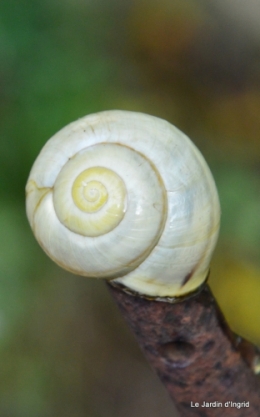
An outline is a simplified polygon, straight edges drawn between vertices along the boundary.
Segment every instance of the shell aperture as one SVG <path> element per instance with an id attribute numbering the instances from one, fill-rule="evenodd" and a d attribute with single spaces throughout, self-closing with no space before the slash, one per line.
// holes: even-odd
<path id="1" fill-rule="evenodd" d="M 37 240 L 49 256 L 65 269 L 84 276 L 113 279 L 140 293 L 150 296 L 180 296 L 193 290 L 205 280 L 208 271 L 210 258 L 217 240 L 220 217 L 219 201 L 213 178 L 203 158 L 197 149 L 185 135 L 166 121 L 148 115 L 123 111 L 109 111 L 87 116 L 65 127 L 47 142 L 34 164 L 27 183 L 27 215 Z"/>

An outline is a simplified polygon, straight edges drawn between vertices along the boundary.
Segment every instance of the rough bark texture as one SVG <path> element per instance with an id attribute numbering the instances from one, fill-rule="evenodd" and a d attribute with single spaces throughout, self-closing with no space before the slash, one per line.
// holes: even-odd
<path id="1" fill-rule="evenodd" d="M 198 294 L 178 302 L 150 300 L 125 292 L 123 287 L 108 284 L 109 289 L 128 323 L 132 329 L 142 349 L 151 365 L 155 369 L 171 396 L 181 417 L 260 417 L 260 378 L 254 374 L 252 369 L 256 355 L 256 348 L 248 342 L 233 334 L 227 324 L 207 284 Z M 241 404 L 240 408 L 231 403 Z"/>

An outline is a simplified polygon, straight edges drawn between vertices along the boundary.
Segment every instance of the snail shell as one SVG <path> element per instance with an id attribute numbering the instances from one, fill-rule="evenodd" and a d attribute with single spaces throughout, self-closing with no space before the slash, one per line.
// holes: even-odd
<path id="1" fill-rule="evenodd" d="M 37 240 L 47 254 L 58 264 L 71 272 L 90 277 L 112 279 L 140 293 L 150 296 L 180 296 L 194 290 L 205 280 L 208 273 L 210 259 L 218 237 L 220 214 L 219 201 L 214 181 L 209 169 L 201 154 L 188 137 L 166 121 L 145 114 L 123 111 L 108 111 L 87 116 L 66 126 L 46 143 L 32 167 L 26 187 L 27 200 L 26 205 L 28 218 Z"/>

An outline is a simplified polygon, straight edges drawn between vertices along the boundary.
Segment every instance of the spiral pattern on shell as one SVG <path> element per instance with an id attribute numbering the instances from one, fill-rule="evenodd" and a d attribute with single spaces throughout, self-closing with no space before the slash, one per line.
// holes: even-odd
<path id="1" fill-rule="evenodd" d="M 218 236 L 220 213 L 217 191 L 211 173 L 199 151 L 185 135 L 167 122 L 152 116 L 124 111 L 109 111 L 87 116 L 65 127 L 47 142 L 34 164 L 26 186 L 28 219 L 39 243 L 52 259 L 67 270 L 90 277 L 113 279 L 140 293 L 152 296 L 179 296 L 193 290 L 205 280 L 208 271 L 210 258 Z"/>

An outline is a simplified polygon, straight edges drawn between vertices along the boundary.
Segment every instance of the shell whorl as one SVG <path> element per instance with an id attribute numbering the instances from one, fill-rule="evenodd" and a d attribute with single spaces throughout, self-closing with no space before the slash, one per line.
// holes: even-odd
<path id="1" fill-rule="evenodd" d="M 220 211 L 218 197 L 213 178 L 201 154 L 188 138 L 176 128 L 163 120 L 143 114 L 121 111 L 109 111 L 87 116 L 65 127 L 47 142 L 34 164 L 27 183 L 27 215 L 37 240 L 51 258 L 66 269 L 81 275 L 114 279 L 134 290 L 149 296 L 179 296 L 191 291 L 205 280 L 209 263 L 218 235 Z"/>

